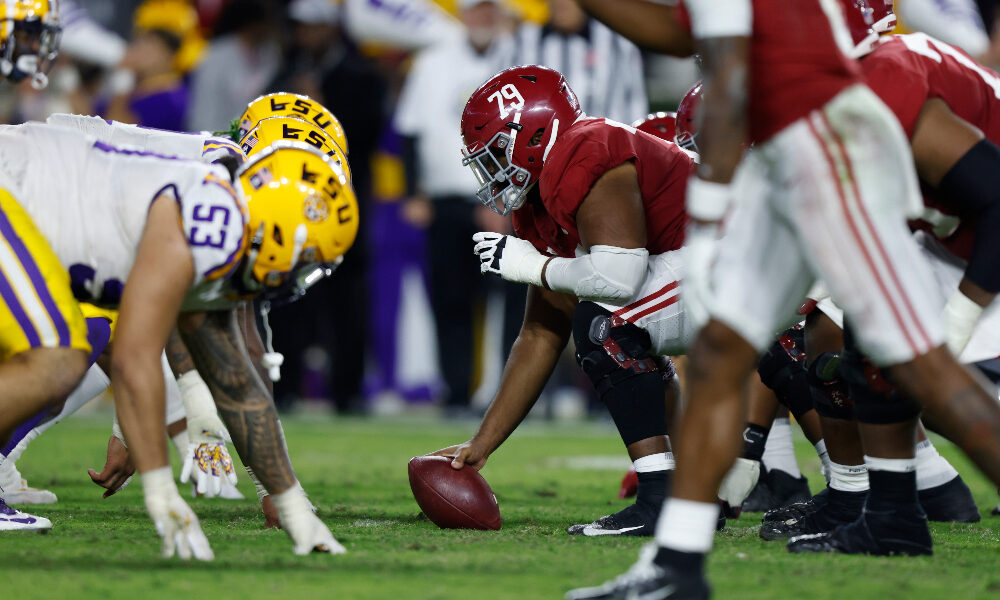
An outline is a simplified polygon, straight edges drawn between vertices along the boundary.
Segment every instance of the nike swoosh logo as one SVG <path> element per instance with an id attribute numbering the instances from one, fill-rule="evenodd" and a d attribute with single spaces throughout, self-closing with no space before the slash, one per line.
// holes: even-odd
<path id="1" fill-rule="evenodd" d="M 640 595 L 639 594 L 631 593 L 626 597 L 626 600 L 664 600 L 672 596 L 677 586 L 672 584 L 660 589 Z"/>
<path id="2" fill-rule="evenodd" d="M 592 529 L 588 527 L 584 527 L 584 536 L 618 535 L 630 531 L 640 529 L 645 526 L 638 526 L 621 528 L 616 530 L 596 529 Z"/>

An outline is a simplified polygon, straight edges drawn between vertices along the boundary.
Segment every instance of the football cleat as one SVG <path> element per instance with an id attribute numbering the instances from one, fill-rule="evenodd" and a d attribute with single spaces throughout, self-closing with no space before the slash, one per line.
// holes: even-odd
<path id="1" fill-rule="evenodd" d="M 673 568 L 660 566 L 653 562 L 657 552 L 656 543 L 648 543 L 641 549 L 639 560 L 624 574 L 600 586 L 573 590 L 565 595 L 566 600 L 699 600 L 710 598 L 710 587 L 701 573 L 682 572 Z"/>
<path id="2" fill-rule="evenodd" d="M 829 532 L 803 535 L 790 538 L 787 547 L 790 552 L 797 553 L 832 552 L 844 554 L 862 554 L 883 556 L 904 555 L 929 555 L 933 553 L 932 542 L 925 515 L 920 510 L 918 506 L 913 510 L 895 510 L 888 512 L 874 512 L 866 510 L 854 522 L 840 526 Z"/>
<path id="3" fill-rule="evenodd" d="M 569 535 L 582 535 L 590 537 L 603 536 L 653 536 L 661 507 L 650 507 L 639 503 L 635 503 L 616 513 L 602 517 L 589 524 L 574 524 L 566 530 Z"/>
<path id="4" fill-rule="evenodd" d="M 742 505 L 742 512 L 762 512 L 809 500 L 811 497 L 805 477 L 795 478 L 786 472 L 779 469 L 772 469 L 765 472 Z"/>
<path id="5" fill-rule="evenodd" d="M 4 500 L 0 498 L 0 531 L 10 531 L 14 530 L 25 531 L 35 531 L 46 532 L 52 528 L 52 524 L 50 520 L 46 518 L 31 515 L 12 508 L 6 504 Z"/>
<path id="6" fill-rule="evenodd" d="M 0 462 L 0 496 L 9 504 L 13 505 L 36 504 L 54 504 L 57 500 L 56 496 L 52 491 L 33 488 L 24 480 L 16 467 L 15 461 L 9 459 Z"/>
<path id="7" fill-rule="evenodd" d="M 978 522 L 981 517 L 970 490 L 960 476 L 956 476 L 947 483 L 924 490 L 918 491 L 918 499 L 929 521 L 942 522 L 958 522 L 969 523 Z"/>
<path id="8" fill-rule="evenodd" d="M 823 490 L 805 501 L 792 504 L 779 508 L 768 510 L 762 518 L 762 522 L 786 521 L 790 519 L 798 519 L 812 513 L 826 505 L 829 495 L 829 488 L 824 488 Z"/>
<path id="9" fill-rule="evenodd" d="M 823 533 L 833 530 L 839 526 L 851 523 L 857 519 L 862 512 L 868 492 L 843 492 L 836 490 L 831 490 L 828 503 L 819 509 L 798 519 L 790 519 L 783 521 L 770 521 L 762 523 L 759 534 L 762 539 L 773 541 L 779 539 L 805 535 Z"/>

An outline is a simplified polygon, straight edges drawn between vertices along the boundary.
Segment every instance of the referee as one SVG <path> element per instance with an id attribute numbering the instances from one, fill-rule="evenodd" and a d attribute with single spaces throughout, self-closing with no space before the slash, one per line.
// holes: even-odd
<path id="1" fill-rule="evenodd" d="M 595 20 L 588 18 L 574 0 L 548 0 L 549 21 L 543 26 L 525 21 L 516 32 L 512 65 L 537 64 L 560 71 L 578 96 L 584 113 L 598 115 L 628 124 L 647 115 L 649 111 L 640 52 L 636 46 Z"/>

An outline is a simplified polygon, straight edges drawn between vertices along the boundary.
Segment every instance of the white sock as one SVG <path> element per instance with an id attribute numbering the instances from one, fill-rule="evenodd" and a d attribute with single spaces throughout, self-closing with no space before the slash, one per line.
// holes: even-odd
<path id="1" fill-rule="evenodd" d="M 958 476 L 958 472 L 945 458 L 940 455 L 929 439 L 917 443 L 915 453 L 917 490 L 924 490 L 942 485 L 952 480 Z"/>
<path id="2" fill-rule="evenodd" d="M 865 454 L 864 459 L 867 466 L 868 470 L 872 471 L 876 470 L 881 471 L 900 473 L 904 473 L 911 472 L 916 470 L 916 459 L 912 458 L 892 459 L 876 457 L 871 457 Z"/>
<path id="3" fill-rule="evenodd" d="M 780 418 L 774 420 L 769 433 L 762 458 L 763 465 L 769 470 L 777 469 L 785 472 L 796 478 L 802 477 L 795 458 L 789 418 Z"/>
<path id="4" fill-rule="evenodd" d="M 821 462 L 821 474 L 823 474 L 828 484 L 830 483 L 830 469 L 831 461 L 825 445 L 825 440 L 822 439 L 814 445 L 814 447 Z"/>
<path id="5" fill-rule="evenodd" d="M 671 470 L 675 468 L 675 460 L 672 452 L 667 452 L 663 453 L 657 453 L 639 458 L 632 462 L 637 473 L 644 473 Z"/>
<path id="6" fill-rule="evenodd" d="M 719 506 L 715 503 L 706 503 L 674 498 L 668 498 L 664 503 L 663 510 L 657 525 L 655 538 L 659 546 L 690 553 L 706 553 L 711 550 L 719 515 Z"/>
<path id="7" fill-rule="evenodd" d="M 856 492 L 867 491 L 869 488 L 868 477 L 867 473 L 868 469 L 867 465 L 843 465 L 830 461 L 830 468 L 831 475 L 829 485 L 833 489 L 848 492 Z"/>

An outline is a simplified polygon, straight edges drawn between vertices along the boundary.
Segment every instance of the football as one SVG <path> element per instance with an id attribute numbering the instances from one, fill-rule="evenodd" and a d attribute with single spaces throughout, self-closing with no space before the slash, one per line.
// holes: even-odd
<path id="1" fill-rule="evenodd" d="M 457 471 L 450 466 L 451 459 L 439 456 L 418 456 L 409 460 L 408 473 L 412 492 L 420 508 L 430 520 L 441 528 L 500 530 L 502 522 L 495 494 L 483 477 L 470 466 Z"/>

